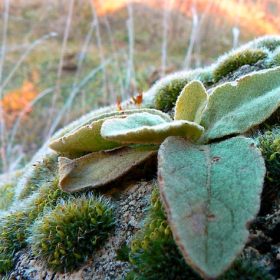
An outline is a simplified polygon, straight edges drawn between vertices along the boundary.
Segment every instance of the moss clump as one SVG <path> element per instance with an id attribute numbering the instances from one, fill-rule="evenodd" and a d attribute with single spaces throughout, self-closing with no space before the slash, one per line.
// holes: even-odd
<path id="1" fill-rule="evenodd" d="M 117 260 L 129 262 L 129 256 L 130 248 L 127 244 L 123 244 L 120 248 L 116 250 L 116 258 Z"/>
<path id="2" fill-rule="evenodd" d="M 266 36 L 259 39 L 258 39 L 252 43 L 252 47 L 257 49 L 258 48 L 265 48 L 269 50 L 271 52 L 275 51 L 280 45 L 280 38 L 275 36 Z"/>
<path id="3" fill-rule="evenodd" d="M 214 82 L 217 82 L 224 77 L 244 65 L 254 65 L 260 60 L 267 58 L 268 54 L 268 52 L 262 49 L 246 49 L 236 52 L 235 52 L 224 57 L 216 66 L 213 72 L 213 76 Z"/>
<path id="4" fill-rule="evenodd" d="M 213 84 L 212 69 L 210 68 L 203 69 L 199 69 L 194 71 L 183 72 L 168 76 L 167 78 L 163 78 L 160 82 L 155 85 L 154 88 L 156 92 L 153 102 L 156 109 L 166 112 L 170 111 L 175 105 L 177 99 L 179 95 L 183 89 L 190 81 L 194 80 L 198 80 L 202 82 L 205 86 L 209 86 Z"/>
<path id="5" fill-rule="evenodd" d="M 54 180 L 58 172 L 58 165 L 57 161 L 58 159 L 58 155 L 53 153 L 54 154 L 49 154 L 45 155 L 41 161 L 37 162 L 33 165 L 33 170 L 30 175 L 23 187 L 18 197 L 20 200 L 25 198 L 32 194 L 35 191 L 45 183 L 47 183 Z"/>
<path id="6" fill-rule="evenodd" d="M 11 206 L 14 196 L 15 192 L 15 188 L 16 184 L 12 182 L 11 182 L 3 185 L 0 190 L 0 210 L 9 210 L 7 209 Z"/>
<path id="7" fill-rule="evenodd" d="M 13 267 L 12 258 L 14 256 L 7 254 L 2 254 L 1 252 L 0 257 L 0 274 L 5 274 L 8 271 Z M 6 278 L 2 278 L 0 279 L 4 279 Z M 3 277 L 2 275 L 0 276 Z M 7 277 L 6 279 L 8 279 Z"/>
<path id="8" fill-rule="evenodd" d="M 109 234 L 109 231 L 114 224 L 112 214 L 112 210 L 108 201 L 101 199 L 101 197 L 87 196 L 83 195 L 82 197 L 68 200 L 68 201 L 63 200 L 51 211 L 40 219 L 35 222 L 32 228 L 29 241 L 35 254 L 44 259 L 49 267 L 57 271 L 73 271 L 82 265 L 86 259 L 102 245 Z"/>
<path id="9" fill-rule="evenodd" d="M 214 83 L 212 72 L 213 72 L 212 67 L 210 67 L 203 69 L 199 69 L 194 71 L 190 73 L 190 80 L 198 80 L 203 83 L 205 87 L 207 87 L 213 85 Z"/>
<path id="10" fill-rule="evenodd" d="M 265 160 L 266 167 L 267 171 L 266 176 L 266 182 L 265 184 L 267 188 L 268 184 L 271 187 L 275 189 L 279 192 L 280 192 L 280 178 L 279 174 L 280 166 L 280 128 L 277 128 L 277 127 L 267 131 L 265 133 L 257 138 L 257 145 L 259 149 L 260 149 Z"/>
<path id="11" fill-rule="evenodd" d="M 29 217 L 29 211 L 16 211 L 9 214 L 3 219 L 0 220 L 0 273 L 4 273 L 12 268 L 12 259 L 14 255 L 18 250 L 26 245 L 26 241 L 27 235 L 26 229 L 28 225 Z"/>
<path id="12" fill-rule="evenodd" d="M 57 175 L 54 181 L 51 181 L 41 187 L 40 188 L 32 198 L 30 203 L 28 203 L 27 207 L 32 214 L 37 218 L 43 211 L 45 209 L 54 208 L 57 204 L 60 199 L 66 199 L 74 197 L 76 195 L 63 192 L 59 186 L 59 175 Z"/>
<path id="13" fill-rule="evenodd" d="M 279 174 L 280 166 L 280 128 L 278 127 L 272 129 L 267 131 L 256 139 L 258 149 L 260 149 L 265 160 L 266 169 L 266 173 L 263 192 L 262 197 L 262 205 L 261 212 L 268 210 L 267 207 L 271 207 L 271 201 L 280 196 L 280 178 Z"/>
<path id="14" fill-rule="evenodd" d="M 23 173 L 23 170 L 19 171 L 16 171 L 12 173 L 6 175 L 4 174 L 0 176 L 0 211 L 3 210 L 8 210 L 9 208 L 12 204 L 14 199 L 15 191 L 18 181 L 20 177 Z"/>
<path id="15" fill-rule="evenodd" d="M 278 48 L 277 50 L 279 50 L 276 52 L 267 60 L 266 65 L 268 68 L 277 67 L 275 66 L 280 66 L 280 51 Z"/>
<path id="16" fill-rule="evenodd" d="M 55 180 L 43 185 L 33 196 L 32 198 L 25 202 L 25 206 L 21 206 L 20 210 L 10 212 L 10 213 L 0 220 L 0 274 L 8 270 L 12 267 L 12 258 L 17 251 L 27 245 L 27 239 L 30 234 L 28 230 L 32 225 L 36 219 L 46 211 L 46 209 L 52 209 L 56 206 L 59 199 L 63 198 L 67 199 L 74 196 L 64 192 L 59 188 L 59 181 L 57 177 Z"/>
<path id="17" fill-rule="evenodd" d="M 218 279 L 221 280 L 236 280 L 234 279 L 243 280 L 259 280 L 257 279 L 266 280 L 270 280 L 272 279 L 268 272 L 262 268 L 258 266 L 249 260 L 240 258 L 235 261 L 231 267 L 223 276 Z"/>
<path id="18" fill-rule="evenodd" d="M 191 80 L 184 78 L 180 79 L 178 78 L 174 78 L 174 79 L 161 86 L 157 91 L 154 101 L 155 108 L 159 110 L 167 112 L 168 111 L 172 109 L 175 105 L 177 98 L 184 87 Z"/>
<path id="19" fill-rule="evenodd" d="M 129 254 L 129 258 L 130 262 L 133 266 L 133 270 L 127 275 L 126 279 L 141 279 L 145 280 L 160 279 L 189 279 L 187 280 L 196 279 L 202 279 L 197 276 L 187 264 L 179 251 L 176 244 L 173 239 L 171 231 L 165 216 L 163 207 L 160 201 L 157 187 L 152 193 L 151 206 L 151 211 L 149 216 L 143 229 L 137 233 L 135 238 L 131 243 L 131 250 Z"/>

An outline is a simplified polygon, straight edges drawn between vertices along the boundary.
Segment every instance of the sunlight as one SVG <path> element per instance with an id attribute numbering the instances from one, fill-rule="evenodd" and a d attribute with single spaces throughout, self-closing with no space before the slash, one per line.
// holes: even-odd
<path id="1" fill-rule="evenodd" d="M 207 7 L 210 5 L 209 13 L 218 17 L 222 17 L 234 26 L 238 25 L 240 28 L 244 28 L 256 35 L 262 35 L 267 34 L 267 35 L 279 33 L 280 22 L 278 17 L 264 10 L 263 6 L 260 1 L 254 3 L 251 1 L 225 0 L 197 0 L 195 6 L 194 1 L 168 0 L 164 1 L 152 0 L 106 0 L 102 1 L 94 1 L 95 7 L 99 16 L 111 13 L 123 7 L 129 3 L 140 3 L 157 8 L 175 9 L 192 17 L 192 9 L 195 9 L 200 14 L 206 11 Z"/>

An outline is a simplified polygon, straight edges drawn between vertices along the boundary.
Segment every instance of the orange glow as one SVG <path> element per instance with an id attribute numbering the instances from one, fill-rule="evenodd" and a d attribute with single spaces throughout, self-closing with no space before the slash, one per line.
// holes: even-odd
<path id="1" fill-rule="evenodd" d="M 2 106 L 3 110 L 6 120 L 6 122 L 8 126 L 12 124 L 19 115 L 23 109 L 27 108 L 26 113 L 32 112 L 31 111 L 30 107 L 28 110 L 28 107 L 31 101 L 36 97 L 38 93 L 33 83 L 29 81 L 24 81 L 21 87 L 21 88 L 18 89 L 6 94 L 3 99 L 2 102 Z"/>
<path id="2" fill-rule="evenodd" d="M 261 4 L 256 4 L 251 1 L 243 1 L 243 4 L 239 4 L 237 0 L 196 0 L 196 9 L 198 14 L 202 14 L 209 5 L 210 7 L 208 13 L 221 18 L 225 19 L 234 26 L 235 26 L 238 21 L 238 27 L 242 30 L 243 28 L 257 36 L 268 34 L 275 34 L 279 33 L 280 22 L 279 18 L 274 15 L 265 12 Z M 119 1 L 111 0 L 93 0 L 97 12 L 99 16 L 116 11 L 129 3 L 140 3 L 158 8 L 164 8 L 164 1 L 156 0 L 117 0 Z M 193 0 L 169 0 L 167 8 L 176 10 L 189 16 L 193 16 L 191 10 L 193 6 Z"/>
<path id="3" fill-rule="evenodd" d="M 100 1 L 102 0 L 98 1 L 94 1 L 94 5 L 98 15 L 101 16 L 115 11 L 123 7 L 127 4 L 128 0 L 117 0 L 119 1 L 111 0 Z"/>

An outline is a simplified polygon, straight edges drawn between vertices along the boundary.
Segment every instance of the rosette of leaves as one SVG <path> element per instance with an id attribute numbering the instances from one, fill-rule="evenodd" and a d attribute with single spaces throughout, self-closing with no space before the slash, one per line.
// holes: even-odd
<path id="1" fill-rule="evenodd" d="M 150 109 L 118 112 L 110 116 L 104 116 L 52 143 L 50 147 L 59 152 L 73 152 L 76 142 L 80 152 L 90 153 L 80 158 L 60 158 L 60 187 L 70 192 L 93 187 L 100 187 L 124 175 L 133 166 L 142 163 L 158 152 L 158 178 L 161 195 L 173 236 L 186 262 L 190 265 L 205 279 L 216 279 L 228 268 L 242 250 L 248 237 L 248 225 L 255 217 L 260 207 L 260 196 L 264 182 L 265 168 L 264 159 L 252 139 L 239 136 L 269 118 L 280 106 L 280 67 L 249 74 L 231 83 L 226 83 L 214 88 L 209 95 L 200 81 L 193 81 L 184 87 L 176 102 L 174 119 L 159 111 Z M 87 149 L 91 145 L 93 149 Z"/>

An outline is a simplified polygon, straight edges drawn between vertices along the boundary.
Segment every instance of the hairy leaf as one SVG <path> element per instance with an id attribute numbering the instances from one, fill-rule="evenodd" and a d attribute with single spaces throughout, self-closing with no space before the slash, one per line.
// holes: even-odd
<path id="1" fill-rule="evenodd" d="M 173 122 L 164 120 L 161 116 L 157 116 L 147 113 L 138 113 L 128 116 L 123 119 L 110 119 L 105 121 L 102 126 L 101 131 L 101 135 L 106 139 L 111 141 L 115 141 L 125 143 L 153 143 L 158 144 L 164 141 L 164 139 L 168 137 L 173 135 L 187 137 L 194 141 L 198 139 L 201 135 L 204 130 L 202 126 L 192 122 L 182 120 L 172 121 Z"/>
<path id="2" fill-rule="evenodd" d="M 97 188 L 105 185 L 119 178 L 127 173 L 136 166 L 142 163 L 152 156 L 157 154 L 158 147 L 152 146 L 146 146 L 144 147 L 139 147 L 135 148 L 125 147 L 109 151 L 101 151 L 92 153 L 74 160 L 63 157 L 59 157 L 59 163 L 60 185 L 61 189 L 67 192 L 74 192 L 83 190 L 89 188 Z"/>
<path id="3" fill-rule="evenodd" d="M 200 81 L 195 80 L 185 86 L 177 100 L 175 108 L 175 113 L 174 120 L 186 120 L 191 122 L 200 123 L 202 111 L 206 105 L 207 101 L 207 93 L 203 85 Z"/>
<path id="4" fill-rule="evenodd" d="M 163 120 L 170 121 L 170 117 L 160 111 L 152 109 L 139 109 L 135 110 L 131 110 L 116 112 L 95 117 L 85 123 L 72 131 L 66 135 L 50 143 L 50 148 L 58 152 L 67 152 L 71 154 L 82 152 L 95 152 L 97 151 L 111 149 L 122 146 L 119 142 L 109 141 L 101 137 L 100 132 L 101 127 L 104 121 L 110 119 L 120 118 L 124 118 L 128 115 L 134 114 L 140 112 L 148 112 L 153 115 L 160 116 Z"/>
<path id="5" fill-rule="evenodd" d="M 202 114 L 201 124 L 205 129 L 205 133 L 203 136 L 202 142 L 207 142 L 212 139 L 219 138 L 227 135 L 241 133 L 245 132 L 253 126 L 259 124 L 268 118 L 280 105 L 280 66 L 274 69 L 266 70 L 247 75 L 232 83 L 226 83 L 216 88 L 210 96 L 206 107 Z"/>
<path id="6" fill-rule="evenodd" d="M 159 179 L 161 195 L 173 233 L 174 238 L 181 250 L 186 261 L 206 279 L 214 279 L 227 269 L 243 248 L 249 234 L 247 228 L 249 222 L 253 220 L 259 209 L 261 192 L 265 173 L 264 161 L 259 150 L 254 145 L 253 140 L 242 137 L 238 137 L 218 143 L 200 146 L 194 145 L 179 137 L 169 137 L 162 144 L 159 151 Z"/>

